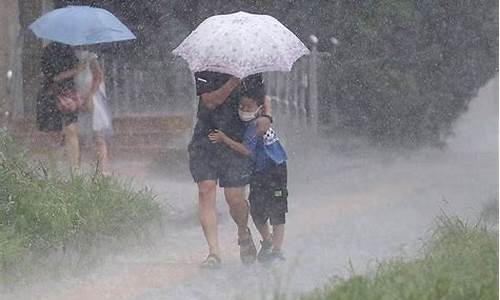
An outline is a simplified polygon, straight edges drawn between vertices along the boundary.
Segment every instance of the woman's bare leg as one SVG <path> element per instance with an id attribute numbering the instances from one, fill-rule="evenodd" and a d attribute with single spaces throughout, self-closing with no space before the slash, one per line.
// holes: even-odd
<path id="1" fill-rule="evenodd" d="M 57 170 L 57 163 L 64 155 L 64 151 L 63 147 L 64 137 L 63 133 L 59 131 L 52 132 L 48 132 L 47 135 L 49 144 L 48 149 L 47 157 L 48 155 L 48 162 L 47 160 L 49 170 Z"/>
<path id="2" fill-rule="evenodd" d="M 198 211 L 200 223 L 202 227 L 204 234 L 208 244 L 210 254 L 214 254 L 220 257 L 220 252 L 218 240 L 217 215 L 216 212 L 216 181 L 212 180 L 207 180 L 198 182 L 199 198 L 199 204 Z"/>
<path id="3" fill-rule="evenodd" d="M 110 160 L 109 160 L 107 144 L 104 135 L 105 134 L 101 131 L 98 131 L 94 132 L 96 151 L 97 160 L 99 171 L 104 175 L 109 175 L 110 173 Z"/>
<path id="4" fill-rule="evenodd" d="M 63 130 L 65 138 L 65 144 L 66 152 L 70 165 L 71 170 L 72 172 L 80 170 L 80 151 L 78 133 L 78 128 L 76 123 L 72 123 L 64 127 Z"/>
<path id="5" fill-rule="evenodd" d="M 229 207 L 229 211 L 231 216 L 236 224 L 238 229 L 238 240 L 245 240 L 250 237 L 250 233 L 248 232 L 248 228 L 249 208 L 248 203 L 245 197 L 245 187 L 225 187 L 224 190 L 225 197 Z"/>

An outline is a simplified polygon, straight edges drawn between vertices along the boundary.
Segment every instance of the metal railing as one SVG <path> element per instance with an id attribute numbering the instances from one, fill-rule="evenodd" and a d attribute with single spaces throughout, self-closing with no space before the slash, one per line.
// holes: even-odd
<path id="1" fill-rule="evenodd" d="M 193 77 L 187 65 L 182 59 L 169 56 L 158 59 L 142 59 L 128 60 L 122 57 L 114 57 L 110 55 L 104 55 L 100 58 L 105 74 L 106 85 L 109 106 L 114 117 L 122 117 L 138 115 L 143 116 L 157 116 L 180 115 L 193 116 L 197 106 Z M 286 129 L 292 132 L 305 129 L 309 132 L 316 132 L 318 127 L 318 62 L 324 55 L 320 53 L 313 47 L 311 55 L 305 56 L 298 60 L 290 72 L 271 72 L 265 74 L 267 93 L 272 101 L 274 115 L 278 126 Z M 16 118 L 23 118 L 30 117 L 34 109 L 22 109 L 27 105 L 34 105 L 34 101 L 27 103 L 18 102 L 14 107 Z M 19 77 L 14 81 L 20 81 Z"/>
<path id="2" fill-rule="evenodd" d="M 191 73 L 184 62 L 179 59 L 170 59 L 154 61 L 147 61 L 140 63 L 136 62 L 132 63 L 117 59 L 109 59 L 104 59 L 102 63 L 104 67 L 106 76 L 106 86 L 110 108 L 114 116 L 139 115 L 154 115 L 187 114 L 191 112 L 193 108 L 192 104 L 194 97 L 194 87 Z"/>
<path id="3" fill-rule="evenodd" d="M 317 80 L 318 65 L 318 61 L 323 55 L 317 51 L 315 46 L 313 46 L 311 54 L 303 57 L 296 62 L 290 72 L 268 72 L 265 76 L 267 91 L 267 95 L 271 98 L 274 118 L 277 120 L 276 126 L 290 134 L 299 134 L 305 132 L 317 134 L 318 124 L 318 84 Z"/>
<path id="4" fill-rule="evenodd" d="M 161 61 L 152 61 L 145 63 L 137 63 L 123 62 L 118 59 L 104 59 L 103 63 L 106 72 L 109 103 L 114 116 L 120 116 L 134 114 L 146 114 L 158 115 L 174 113 L 191 113 L 196 108 L 192 75 L 184 61 L 178 58 L 168 58 Z M 322 56 L 313 46 L 311 55 L 303 57 L 296 62 L 290 72 L 270 72 L 265 75 L 267 93 L 272 100 L 273 110 L 278 119 L 290 119 L 295 124 L 313 131 L 317 131 L 318 115 L 317 65 Z"/>

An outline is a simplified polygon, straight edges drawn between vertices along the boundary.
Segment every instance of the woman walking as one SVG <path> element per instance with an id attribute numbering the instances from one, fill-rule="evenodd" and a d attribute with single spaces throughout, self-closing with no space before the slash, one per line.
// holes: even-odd
<path id="1" fill-rule="evenodd" d="M 69 46 L 55 42 L 53 42 L 44 47 L 41 60 L 41 66 L 43 78 L 42 85 L 37 98 L 36 109 L 36 119 L 38 129 L 43 132 L 47 132 L 53 143 L 61 144 L 63 140 L 70 166 L 73 171 L 80 168 L 80 154 L 77 123 L 78 117 L 78 110 L 81 104 L 81 100 L 75 92 L 74 87 L 73 78 L 82 71 L 83 66 L 78 64 L 78 60 L 73 51 Z"/>

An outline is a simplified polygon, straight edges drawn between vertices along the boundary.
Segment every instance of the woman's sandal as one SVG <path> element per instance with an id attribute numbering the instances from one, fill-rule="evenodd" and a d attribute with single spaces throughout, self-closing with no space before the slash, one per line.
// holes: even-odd
<path id="1" fill-rule="evenodd" d="M 205 260 L 201 263 L 200 267 L 204 269 L 217 269 L 221 267 L 221 260 L 217 255 L 213 254 L 209 254 Z"/>

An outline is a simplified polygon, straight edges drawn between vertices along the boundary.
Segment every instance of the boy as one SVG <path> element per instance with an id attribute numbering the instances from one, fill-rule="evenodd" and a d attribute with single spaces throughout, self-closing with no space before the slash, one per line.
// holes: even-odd
<path id="1" fill-rule="evenodd" d="M 241 120 L 245 122 L 247 126 L 244 136 L 243 143 L 236 142 L 220 131 L 216 130 L 208 135 L 211 143 L 222 143 L 243 155 L 251 157 L 252 165 L 252 178 L 250 184 L 250 213 L 254 222 L 262 237 L 261 246 L 257 257 L 259 262 L 283 261 L 284 257 L 281 250 L 284 236 L 285 215 L 287 211 L 287 171 L 286 164 L 287 156 L 272 127 L 262 136 L 257 136 L 256 120 L 259 116 L 263 116 L 261 112 L 264 101 L 264 95 L 252 93 L 251 89 L 243 89 L 238 111 Z M 273 229 L 272 235 L 268 223 L 268 218 Z"/>

